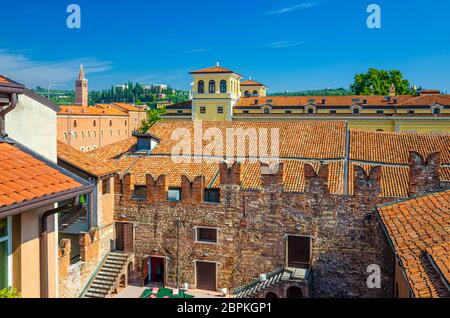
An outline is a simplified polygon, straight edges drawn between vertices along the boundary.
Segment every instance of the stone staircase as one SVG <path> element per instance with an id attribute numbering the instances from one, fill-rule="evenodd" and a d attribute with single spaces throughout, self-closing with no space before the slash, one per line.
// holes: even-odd
<path id="1" fill-rule="evenodd" d="M 266 275 L 266 280 L 257 279 L 248 284 L 238 288 L 233 291 L 232 294 L 233 298 L 251 298 L 255 295 L 263 291 L 274 287 L 283 282 L 291 280 L 300 280 L 309 279 L 310 275 L 310 269 L 290 268 L 286 268 L 282 267 Z"/>
<path id="2" fill-rule="evenodd" d="M 81 297 L 86 298 L 105 298 L 111 295 L 114 290 L 118 288 L 119 281 L 121 276 L 126 274 L 127 270 L 127 266 L 130 256 L 130 255 L 120 253 L 116 252 L 111 252 L 101 266 L 99 270 L 95 275 L 92 281 L 83 296 Z"/>

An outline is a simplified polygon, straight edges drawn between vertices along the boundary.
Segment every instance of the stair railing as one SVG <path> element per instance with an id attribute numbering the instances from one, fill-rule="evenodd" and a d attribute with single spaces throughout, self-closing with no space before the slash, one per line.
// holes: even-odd
<path id="1" fill-rule="evenodd" d="M 85 294 L 90 286 L 94 280 L 96 276 L 106 261 L 110 253 L 107 253 L 103 258 L 92 275 L 80 294 L 79 293 L 79 298 L 82 298 Z"/>

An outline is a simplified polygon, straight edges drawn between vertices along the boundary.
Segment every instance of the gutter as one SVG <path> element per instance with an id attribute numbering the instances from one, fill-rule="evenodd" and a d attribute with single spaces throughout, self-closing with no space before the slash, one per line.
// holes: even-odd
<path id="1" fill-rule="evenodd" d="M 92 192 L 94 189 L 95 185 L 91 185 L 87 186 L 81 187 L 71 190 L 38 198 L 3 208 L 0 208 L 0 216 L 5 217 L 12 216 L 48 205 L 67 200 L 72 198 L 76 196 L 80 196 Z"/>
<path id="2" fill-rule="evenodd" d="M 5 118 L 6 114 L 7 114 L 16 108 L 18 100 L 18 95 L 16 94 L 11 94 L 9 97 L 9 105 L 8 105 L 0 110 L 0 137 L 7 137 L 6 128 Z"/>

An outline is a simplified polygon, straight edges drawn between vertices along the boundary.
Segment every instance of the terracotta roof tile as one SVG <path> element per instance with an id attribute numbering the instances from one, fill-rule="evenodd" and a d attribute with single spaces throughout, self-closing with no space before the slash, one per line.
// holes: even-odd
<path id="1" fill-rule="evenodd" d="M 240 83 L 241 86 L 266 86 L 260 83 L 252 80 L 245 80 Z"/>
<path id="2" fill-rule="evenodd" d="M 50 167 L 45 163 L 35 158 L 16 147 L 7 143 L 0 143 L 0 162 L 4 163 L 0 168 L 0 207 L 4 207 L 49 195 L 77 188 L 82 186 L 81 184 L 55 169 Z"/>
<path id="3" fill-rule="evenodd" d="M 126 109 L 128 111 L 144 111 L 139 108 L 133 105 L 125 103 L 118 103 L 116 102 L 112 104 L 112 106 L 116 105 L 121 108 Z"/>
<path id="4" fill-rule="evenodd" d="M 231 70 L 223 67 L 217 66 L 213 66 L 215 67 L 210 67 L 199 70 L 194 71 L 190 72 L 190 74 L 194 74 L 211 73 L 236 73 Z"/>
<path id="5" fill-rule="evenodd" d="M 450 297 L 450 292 L 446 287 L 426 255 L 428 253 L 438 265 L 444 275 L 448 275 L 448 262 L 450 251 L 448 247 L 450 231 L 450 191 L 446 191 L 416 198 L 402 202 L 380 207 L 378 211 L 391 239 L 394 248 L 401 262 L 413 293 L 417 297 Z"/>
<path id="6" fill-rule="evenodd" d="M 351 143 L 350 148 L 350 159 L 355 160 L 366 161 L 395 164 L 408 164 L 409 156 L 409 151 L 413 150 L 419 153 L 426 158 L 430 154 L 437 151 L 441 152 L 441 159 L 443 163 L 450 164 L 450 134 L 442 133 L 410 133 L 374 132 L 361 131 L 352 129 L 350 139 Z"/>
<path id="7" fill-rule="evenodd" d="M 0 75 L 0 83 L 6 84 L 11 82 L 6 78 Z"/>
<path id="8" fill-rule="evenodd" d="M 285 175 L 284 186 L 287 191 L 304 191 L 304 164 L 309 163 L 317 170 L 321 162 L 330 164 L 329 186 L 331 193 L 344 194 L 344 170 L 346 137 L 344 124 L 339 122 L 306 122 L 261 123 L 257 122 L 202 122 L 203 131 L 214 128 L 224 135 L 227 128 L 278 128 L 280 136 L 280 157 L 285 164 Z M 439 134 L 389 133 L 350 131 L 350 148 L 348 190 L 353 195 L 353 178 L 355 165 L 361 166 L 367 171 L 374 166 L 382 164 L 381 189 L 381 197 L 406 197 L 408 192 L 408 160 L 409 152 L 413 150 L 426 155 L 435 151 L 441 151 L 444 165 L 441 169 L 441 180 L 450 181 L 449 152 L 450 135 Z M 174 146 L 178 144 L 179 140 L 171 140 L 172 132 L 178 130 L 189 135 L 194 136 L 193 122 L 189 121 L 179 121 L 177 122 L 161 122 L 155 125 L 149 132 L 161 139 L 160 143 L 151 154 L 153 160 L 161 165 L 168 164 L 165 160 L 161 161 L 161 156 L 166 157 L 170 155 Z M 98 160 L 109 160 L 123 172 L 133 163 L 133 159 L 129 159 L 134 149 L 137 140 L 133 137 L 123 141 L 97 149 L 85 155 L 92 156 Z M 243 164 L 242 177 L 243 187 L 260 189 L 260 180 L 259 165 L 250 163 L 246 160 Z M 219 186 L 217 178 L 213 187 Z M 246 155 L 252 152 L 246 148 Z M 191 149 L 195 150 L 192 141 Z M 204 146 L 209 143 L 205 141 Z"/>
<path id="9" fill-rule="evenodd" d="M 60 110 L 57 115 L 85 115 L 108 116 L 128 116 L 127 113 L 120 110 L 109 105 L 101 105 L 96 106 L 78 106 L 74 105 L 68 106 L 60 106 Z"/>

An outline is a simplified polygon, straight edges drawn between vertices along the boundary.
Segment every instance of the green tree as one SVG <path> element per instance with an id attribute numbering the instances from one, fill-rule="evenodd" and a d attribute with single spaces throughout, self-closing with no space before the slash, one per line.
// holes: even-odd
<path id="1" fill-rule="evenodd" d="M 21 298 L 21 296 L 19 292 L 15 289 L 9 288 L 5 289 L 0 290 L 0 299 L 3 298 Z"/>
<path id="2" fill-rule="evenodd" d="M 356 74 L 354 78 L 354 83 L 350 85 L 351 90 L 357 95 L 388 95 L 391 85 L 395 85 L 397 95 L 411 95 L 415 93 L 410 87 L 410 82 L 404 78 L 401 72 L 397 70 L 390 70 L 388 71 L 371 68 L 365 73 Z"/>
<path id="3" fill-rule="evenodd" d="M 143 120 L 141 124 L 141 128 L 139 130 L 140 133 L 147 133 L 150 128 L 159 121 L 161 120 L 161 116 L 166 113 L 166 112 L 165 108 L 161 108 L 159 109 L 152 109 L 148 110 L 146 116 L 147 114 L 146 119 Z"/>

